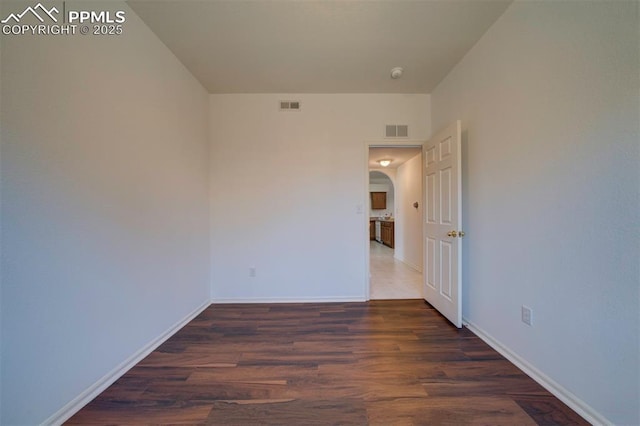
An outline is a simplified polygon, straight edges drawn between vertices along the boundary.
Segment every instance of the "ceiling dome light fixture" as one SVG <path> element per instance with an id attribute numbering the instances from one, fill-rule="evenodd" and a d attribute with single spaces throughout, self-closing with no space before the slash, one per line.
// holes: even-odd
<path id="1" fill-rule="evenodd" d="M 391 164 L 392 160 L 384 159 L 386 160 L 379 160 L 378 163 L 383 167 L 387 167 Z"/>
<path id="2" fill-rule="evenodd" d="M 400 79 L 404 71 L 402 67 L 395 67 L 391 69 L 391 74 L 390 74 L 392 79 Z"/>

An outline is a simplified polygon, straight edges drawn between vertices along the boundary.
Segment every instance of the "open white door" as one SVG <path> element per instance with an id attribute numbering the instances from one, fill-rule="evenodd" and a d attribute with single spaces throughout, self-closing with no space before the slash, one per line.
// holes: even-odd
<path id="1" fill-rule="evenodd" d="M 459 329 L 462 325 L 461 258 L 461 239 L 464 234 L 461 229 L 461 122 L 457 121 L 439 132 L 423 145 L 424 177 L 425 222 L 424 233 L 424 291 L 425 299 L 448 319 Z"/>

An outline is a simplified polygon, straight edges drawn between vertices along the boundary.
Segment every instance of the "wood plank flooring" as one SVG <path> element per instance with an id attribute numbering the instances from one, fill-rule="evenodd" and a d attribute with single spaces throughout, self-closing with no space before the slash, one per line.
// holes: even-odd
<path id="1" fill-rule="evenodd" d="M 587 424 L 584 420 L 466 329 L 457 330 L 422 300 L 394 300 L 363 303 L 237 305 L 212 305 L 69 420 L 67 424 L 210 424 L 233 425 L 366 425 L 460 425 L 464 424 L 511 425 Z"/>

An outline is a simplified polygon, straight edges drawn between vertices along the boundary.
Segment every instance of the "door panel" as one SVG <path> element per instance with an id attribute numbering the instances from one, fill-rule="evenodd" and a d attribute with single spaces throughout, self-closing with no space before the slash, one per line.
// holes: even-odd
<path id="1" fill-rule="evenodd" d="M 426 285 L 430 287 L 435 290 L 436 288 L 436 240 L 432 238 L 427 238 L 425 251 L 426 255 L 425 264 L 425 271 Z"/>
<path id="2" fill-rule="evenodd" d="M 440 170 L 440 196 L 441 216 L 440 214 L 442 224 L 451 225 L 453 220 L 452 221 L 451 200 L 451 168 L 446 168 L 448 169 Z"/>
<path id="3" fill-rule="evenodd" d="M 440 252 L 441 268 L 440 266 L 441 274 L 441 283 L 440 294 L 450 301 L 452 296 L 452 275 L 451 271 L 452 261 L 452 244 L 445 241 L 441 241 L 440 245 L 441 249 Z"/>
<path id="4" fill-rule="evenodd" d="M 430 173 L 432 174 L 427 175 L 425 185 L 427 189 L 427 197 L 425 205 L 426 207 L 426 219 L 428 223 L 436 224 L 436 202 L 435 198 L 437 194 L 436 189 L 436 178 L 435 173 Z"/>
<path id="5" fill-rule="evenodd" d="M 425 183 L 424 188 L 425 212 L 424 222 L 425 270 L 424 277 L 425 299 L 457 327 L 462 327 L 461 272 L 461 184 L 461 122 L 457 121 L 438 133 L 423 146 L 424 160 L 423 174 Z"/>

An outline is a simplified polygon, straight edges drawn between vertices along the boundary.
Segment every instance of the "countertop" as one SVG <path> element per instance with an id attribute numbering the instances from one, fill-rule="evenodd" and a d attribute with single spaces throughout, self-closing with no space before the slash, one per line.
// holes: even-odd
<path id="1" fill-rule="evenodd" d="M 374 217 L 370 217 L 370 221 L 390 222 L 394 222 L 394 218 L 388 218 Z"/>

